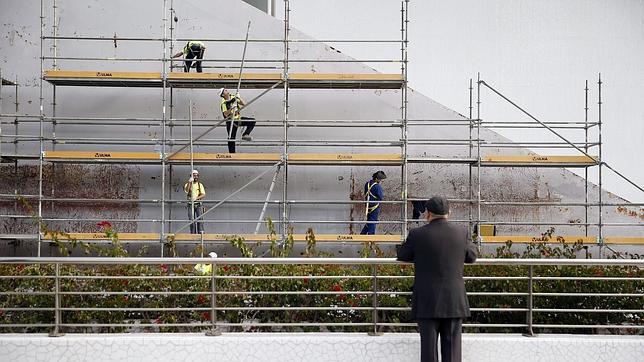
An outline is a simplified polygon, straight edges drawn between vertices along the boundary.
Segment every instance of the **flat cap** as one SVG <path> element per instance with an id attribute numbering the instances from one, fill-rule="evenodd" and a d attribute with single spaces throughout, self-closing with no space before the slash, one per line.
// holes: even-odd
<path id="1" fill-rule="evenodd" d="M 438 215 L 447 215 L 449 212 L 449 204 L 448 200 L 444 197 L 440 196 L 434 196 L 426 202 L 427 211 L 433 214 Z"/>

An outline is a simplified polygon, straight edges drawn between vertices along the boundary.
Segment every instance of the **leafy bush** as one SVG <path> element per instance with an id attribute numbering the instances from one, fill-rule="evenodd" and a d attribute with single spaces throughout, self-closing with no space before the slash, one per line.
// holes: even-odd
<path id="1" fill-rule="evenodd" d="M 191 265 L 77 265 L 65 264 L 60 266 L 61 317 L 64 332 L 156 332 L 197 331 L 212 328 L 211 319 L 216 318 L 220 327 L 230 331 L 364 331 L 373 329 L 373 274 L 390 277 L 377 279 L 378 328 L 383 331 L 415 331 L 408 309 L 413 278 L 413 266 L 405 264 L 385 265 L 322 265 L 314 264 L 292 265 L 219 265 L 215 267 L 217 312 L 212 316 L 211 275 L 202 273 Z M 533 293 L 580 293 L 570 296 L 543 294 L 534 296 L 533 323 L 541 325 L 583 325 L 587 328 L 539 327 L 537 331 L 569 333 L 636 333 L 642 329 L 610 329 L 594 326 L 641 325 L 644 287 L 644 271 L 634 267 L 616 267 L 534 266 Z M 473 311 L 467 331 L 475 332 L 524 331 L 525 327 L 509 327 L 526 323 L 526 311 L 519 310 L 527 307 L 528 266 L 473 265 L 466 267 L 466 283 L 472 308 L 496 308 L 488 311 Z M 54 266 L 2 264 L 0 268 L 0 290 L 5 291 L 0 297 L 0 324 L 4 332 L 41 332 L 50 328 L 54 321 Z M 561 239 L 554 245 L 548 243 L 554 233 L 553 228 L 518 253 L 509 241 L 490 256 L 497 258 L 574 258 L 584 248 L 580 241 L 569 243 Z M 89 246 L 80 242 L 70 243 L 61 232 L 54 239 L 62 255 L 67 255 L 70 247 L 81 247 L 101 256 L 129 256 L 109 224 L 103 224 L 103 230 L 111 241 L 109 246 Z M 279 242 L 273 226 L 269 220 L 270 244 L 269 252 L 272 257 L 290 257 L 293 247 L 292 229 L 285 241 Z M 235 237 L 228 241 L 246 257 L 253 257 L 259 244 L 247 244 L 243 238 Z M 317 251 L 314 232 L 309 228 L 304 255 L 308 257 L 331 256 Z M 373 244 L 365 243 L 362 255 L 387 256 Z M 564 312 L 563 309 L 620 309 L 626 312 Z M 616 255 L 612 257 L 639 258 L 639 255 Z M 197 248 L 192 255 L 199 255 L 204 251 Z M 623 279 L 608 281 L 609 276 Z M 504 324 L 499 328 L 485 325 Z M 557 309 L 553 311 L 538 311 L 538 309 Z M 617 297 L 605 294 L 626 294 Z"/>

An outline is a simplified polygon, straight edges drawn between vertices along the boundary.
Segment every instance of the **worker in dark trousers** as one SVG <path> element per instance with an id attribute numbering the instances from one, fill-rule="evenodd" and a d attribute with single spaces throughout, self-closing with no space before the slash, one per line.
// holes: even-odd
<path id="1" fill-rule="evenodd" d="M 364 189 L 366 204 L 366 214 L 367 224 L 365 224 L 360 234 L 365 235 L 374 235 L 376 230 L 376 226 L 381 209 L 379 201 L 382 201 L 384 197 L 384 193 L 380 183 L 382 180 L 386 179 L 386 174 L 382 171 L 378 171 L 372 175 L 372 179 L 365 184 Z"/>
<path id="2" fill-rule="evenodd" d="M 420 218 L 420 215 L 426 211 L 426 207 L 425 205 L 426 201 L 411 201 L 413 209 L 413 214 L 411 218 L 415 220 Z"/>
<path id="3" fill-rule="evenodd" d="M 235 141 L 238 127 L 246 127 L 242 135 L 242 140 L 248 141 L 252 141 L 252 137 L 250 135 L 256 124 L 255 119 L 250 117 L 242 117 L 240 111 L 245 105 L 239 94 L 231 95 L 228 90 L 221 87 L 219 91 L 222 116 L 227 119 L 226 124 L 226 130 L 229 137 L 228 147 L 229 153 L 236 153 Z"/>
<path id="4" fill-rule="evenodd" d="M 173 59 L 179 57 L 183 55 L 185 58 L 184 72 L 189 72 L 192 64 L 192 59 L 198 59 L 195 61 L 196 71 L 201 74 L 202 70 L 202 62 L 200 59 L 203 59 L 204 53 L 206 48 L 203 42 L 199 41 L 189 41 L 184 47 L 182 51 L 172 56 Z"/>

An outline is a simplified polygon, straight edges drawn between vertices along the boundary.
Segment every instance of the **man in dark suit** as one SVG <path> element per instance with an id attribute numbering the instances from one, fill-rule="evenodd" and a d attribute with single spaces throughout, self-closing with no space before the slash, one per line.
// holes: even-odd
<path id="1" fill-rule="evenodd" d="M 467 230 L 448 222 L 449 208 L 448 200 L 443 197 L 434 197 L 426 202 L 428 224 L 410 231 L 405 243 L 398 247 L 397 258 L 402 261 L 415 262 L 415 276 L 412 299 L 412 317 L 418 322 L 421 338 L 421 361 L 438 361 L 438 351 L 437 346 L 439 334 L 441 342 L 441 356 L 443 362 L 461 361 L 461 339 L 462 319 L 470 316 L 469 305 L 463 280 L 464 263 L 473 263 L 476 259 L 476 249 Z"/>

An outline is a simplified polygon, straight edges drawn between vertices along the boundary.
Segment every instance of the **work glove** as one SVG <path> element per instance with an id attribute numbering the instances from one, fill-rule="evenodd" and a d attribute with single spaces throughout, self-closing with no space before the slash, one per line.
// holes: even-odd
<path id="1" fill-rule="evenodd" d="M 194 178 L 192 177 L 190 177 L 188 181 L 189 183 L 193 183 L 194 182 Z"/>

